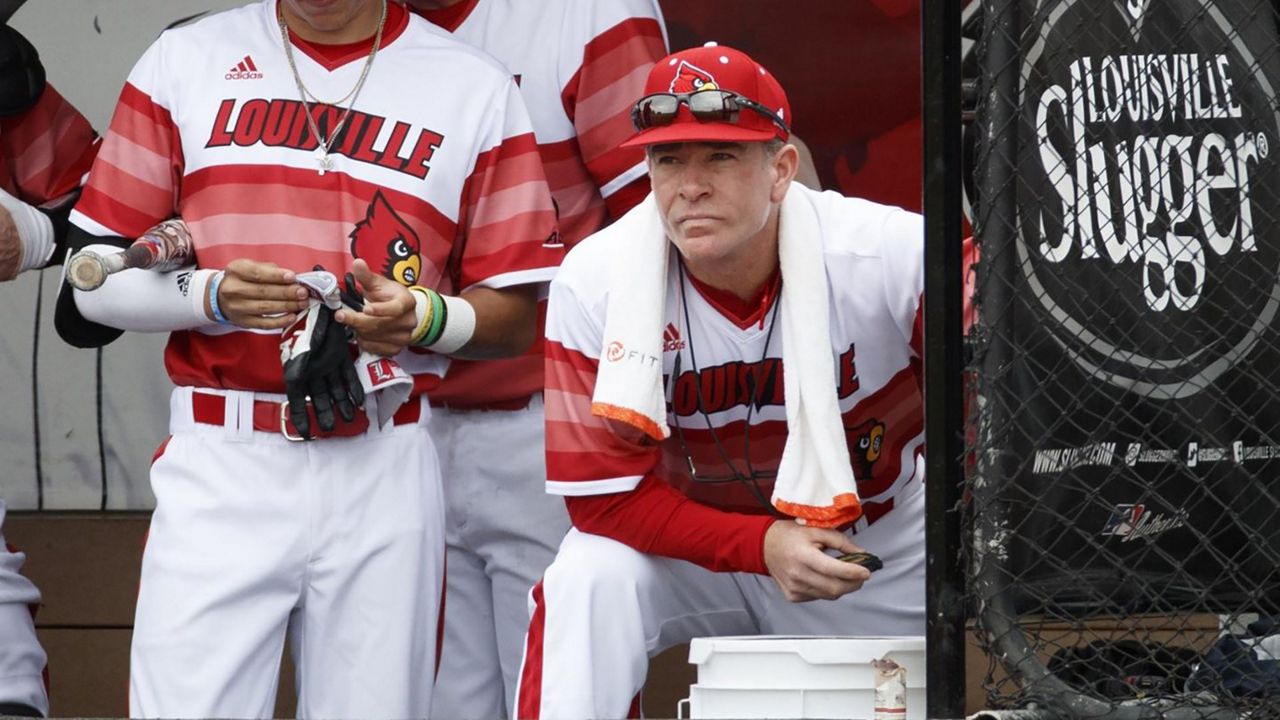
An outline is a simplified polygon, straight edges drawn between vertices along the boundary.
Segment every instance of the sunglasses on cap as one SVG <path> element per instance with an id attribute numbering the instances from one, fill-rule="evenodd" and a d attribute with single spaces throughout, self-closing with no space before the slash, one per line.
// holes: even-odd
<path id="1" fill-rule="evenodd" d="M 750 109 L 767 117 L 785 133 L 789 135 L 790 131 L 782 119 L 765 106 L 735 93 L 722 90 L 703 90 L 690 93 L 658 93 L 646 96 L 637 102 L 631 112 L 632 123 L 637 131 L 670 125 L 675 121 L 681 104 L 687 106 L 694 117 L 700 122 L 718 122 L 737 123 L 742 108 Z"/>

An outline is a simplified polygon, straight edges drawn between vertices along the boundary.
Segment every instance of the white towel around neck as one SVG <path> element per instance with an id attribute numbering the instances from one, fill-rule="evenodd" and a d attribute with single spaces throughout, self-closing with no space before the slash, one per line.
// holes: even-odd
<path id="1" fill-rule="evenodd" d="M 837 402 L 835 362 L 831 348 L 829 293 L 823 254 L 822 231 L 810 190 L 793 182 L 781 207 L 779 229 L 779 251 L 782 281 L 781 304 L 785 408 L 788 431 L 772 499 L 775 507 L 809 525 L 821 527 L 844 526 L 858 519 L 862 512 Z M 614 250 L 608 306 L 596 384 L 592 400 L 591 413 L 632 425 L 659 442 L 670 436 L 662 377 L 662 349 L 669 247 L 653 194 L 603 232 Z"/>

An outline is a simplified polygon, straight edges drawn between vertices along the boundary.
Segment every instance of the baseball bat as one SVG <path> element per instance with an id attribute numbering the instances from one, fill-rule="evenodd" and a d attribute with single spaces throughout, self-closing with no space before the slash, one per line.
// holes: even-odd
<path id="1" fill-rule="evenodd" d="M 115 253 L 101 254 L 88 250 L 82 250 L 74 254 L 67 262 L 67 280 L 74 288 L 84 291 L 92 291 L 102 286 L 110 275 L 131 268 L 147 269 L 159 272 L 167 272 L 191 263 L 195 257 L 189 229 L 179 217 L 165 221 L 150 229 L 126 249 Z"/>

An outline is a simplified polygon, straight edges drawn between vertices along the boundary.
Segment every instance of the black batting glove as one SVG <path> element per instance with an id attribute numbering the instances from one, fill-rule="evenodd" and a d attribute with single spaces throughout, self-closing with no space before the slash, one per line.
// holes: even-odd
<path id="1" fill-rule="evenodd" d="M 321 303 L 315 303 L 295 324 L 285 331 L 285 339 L 282 343 L 282 356 L 289 418 L 300 436 L 308 439 L 312 437 L 307 406 L 308 397 L 315 409 L 317 426 L 324 431 L 332 431 L 336 424 L 334 410 L 347 422 L 354 420 L 356 407 L 364 404 L 365 394 L 356 372 L 349 348 L 349 330 L 333 319 L 333 311 Z"/>

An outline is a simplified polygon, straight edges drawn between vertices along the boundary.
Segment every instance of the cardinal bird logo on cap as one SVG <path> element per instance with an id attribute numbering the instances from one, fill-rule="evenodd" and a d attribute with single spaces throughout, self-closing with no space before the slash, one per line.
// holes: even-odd
<path id="1" fill-rule="evenodd" d="M 419 240 L 414 232 L 393 210 L 381 192 L 377 190 L 367 210 L 365 219 L 358 222 L 350 234 L 352 255 L 366 261 L 371 268 L 406 286 L 416 285 L 420 278 L 422 265 Z"/>
<path id="2" fill-rule="evenodd" d="M 670 85 L 669 93 L 685 94 L 705 90 L 716 90 L 718 86 L 713 76 L 706 71 L 682 59 L 676 69 L 676 73 Z"/>

